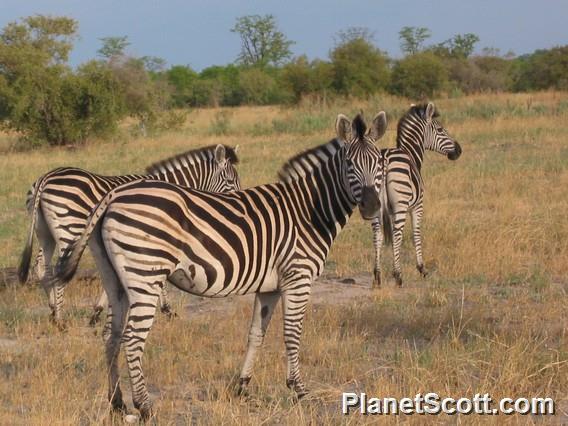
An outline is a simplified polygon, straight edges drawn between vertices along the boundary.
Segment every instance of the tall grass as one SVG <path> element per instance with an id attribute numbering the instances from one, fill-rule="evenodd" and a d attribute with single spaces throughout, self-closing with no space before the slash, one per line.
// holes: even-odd
<path id="1" fill-rule="evenodd" d="M 315 296 L 306 321 L 301 354 L 303 371 L 313 396 L 296 405 L 285 386 L 285 361 L 279 312 L 275 316 L 253 377 L 251 399 L 244 402 L 233 397 L 233 386 L 243 358 L 251 308 L 250 299 L 202 301 L 174 292 L 173 298 L 180 317 L 169 323 L 159 316 L 146 348 L 145 369 L 158 412 L 158 424 L 323 424 L 384 422 L 494 424 L 566 422 L 561 410 L 568 410 L 568 338 L 567 292 L 568 226 L 565 213 L 568 203 L 568 94 L 557 92 L 512 95 L 482 95 L 438 100 L 442 122 L 463 147 L 463 155 L 456 163 L 428 152 L 423 169 L 426 186 L 425 214 L 423 227 L 425 262 L 432 274 L 423 281 L 414 269 L 413 247 L 407 232 L 403 245 L 403 271 L 409 288 L 397 289 L 388 281 L 380 292 L 337 305 L 340 297 Z M 306 102 L 297 108 L 263 107 L 195 110 L 189 115 L 183 130 L 145 139 L 126 138 L 118 143 L 92 143 L 81 150 L 41 149 L 25 152 L 6 150 L 0 158 L 0 268 L 16 265 L 29 223 L 24 207 L 26 190 L 40 174 L 60 165 L 73 165 L 108 174 L 140 171 L 156 160 L 191 148 L 217 143 L 241 146 L 239 171 L 244 187 L 275 180 L 279 165 L 300 150 L 332 139 L 336 113 L 352 115 L 362 109 L 369 118 L 380 109 L 386 110 L 391 124 L 381 146 L 394 146 L 396 121 L 408 107 L 409 101 L 388 96 L 361 101 Z M 46 320 L 48 309 L 40 288 L 10 286 L 0 292 L 0 420 L 8 424 L 112 424 L 107 412 L 104 358 L 99 334 L 85 327 L 90 303 L 94 303 L 99 287 L 70 283 L 67 316 L 70 331 L 62 336 Z M 426 418 L 421 416 L 377 418 L 339 416 L 339 401 L 343 391 L 362 391 L 375 396 L 409 396 L 429 390 L 452 398 L 488 392 L 495 398 L 549 396 L 557 400 L 558 415 L 553 419 L 514 416 Z M 333 247 L 325 273 L 367 282 L 372 263 L 370 226 L 355 214 Z M 387 248 L 383 261 L 386 278 L 390 270 L 391 255 Z"/>

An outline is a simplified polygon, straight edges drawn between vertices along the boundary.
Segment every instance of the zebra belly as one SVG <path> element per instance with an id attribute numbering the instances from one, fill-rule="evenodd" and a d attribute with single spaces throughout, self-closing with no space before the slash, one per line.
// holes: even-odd
<path id="1" fill-rule="evenodd" d="M 245 282 L 240 282 L 230 279 L 230 284 L 224 287 L 221 280 L 209 281 L 203 269 L 195 265 L 191 264 L 188 266 L 179 266 L 168 276 L 168 280 L 178 288 L 191 294 L 209 297 L 225 297 L 234 294 L 241 295 L 258 292 L 272 292 L 278 290 L 279 276 L 276 270 L 272 269 L 268 271 L 264 275 L 256 277 L 251 277 Z"/>

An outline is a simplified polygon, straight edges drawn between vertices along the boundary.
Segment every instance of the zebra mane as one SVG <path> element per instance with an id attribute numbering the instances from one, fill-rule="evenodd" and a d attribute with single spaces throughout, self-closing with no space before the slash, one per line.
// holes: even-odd
<path id="1" fill-rule="evenodd" d="M 339 151 L 344 144 L 339 139 L 335 138 L 329 142 L 304 151 L 291 158 L 283 165 L 278 174 L 280 180 L 288 182 L 301 179 L 315 170 L 321 168 L 332 157 Z"/>
<path id="2" fill-rule="evenodd" d="M 215 156 L 215 149 L 217 145 L 209 145 L 209 146 L 187 151 L 158 162 L 154 163 L 146 168 L 147 173 L 152 174 L 174 170 L 179 170 L 196 163 L 205 160 L 214 160 Z M 235 149 L 229 146 L 223 145 L 225 148 L 225 157 L 233 164 L 238 164 L 239 161 Z"/>
<path id="3" fill-rule="evenodd" d="M 426 120 L 426 111 L 428 104 L 426 103 L 422 103 L 424 104 L 412 105 L 406 113 L 402 116 L 398 122 L 397 129 L 397 135 L 401 135 L 403 130 L 402 127 L 410 120 L 418 118 L 422 120 Z M 433 118 L 439 117 L 439 113 L 437 108 L 435 108 Z M 400 140 L 397 136 L 397 147 L 400 148 Z"/>

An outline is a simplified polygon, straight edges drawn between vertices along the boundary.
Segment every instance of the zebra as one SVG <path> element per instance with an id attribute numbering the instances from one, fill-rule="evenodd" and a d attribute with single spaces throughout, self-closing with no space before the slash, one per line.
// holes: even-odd
<path id="1" fill-rule="evenodd" d="M 112 308 L 112 329 L 106 344 L 107 365 L 109 369 L 109 400 L 113 409 L 123 411 L 125 407 L 119 385 L 118 358 L 121 341 L 125 348 L 134 405 L 145 420 L 153 414 L 142 368 L 144 345 L 153 322 L 160 287 L 167 280 L 186 292 L 207 297 L 220 297 L 256 293 L 248 340 L 248 348 L 240 375 L 238 393 L 244 394 L 251 378 L 256 352 L 261 345 L 277 301 L 282 298 L 284 338 L 288 362 L 286 385 L 300 398 L 308 392 L 300 376 L 299 361 L 300 335 L 313 280 L 322 273 L 331 245 L 358 205 L 363 219 L 370 220 L 380 213 L 379 193 L 381 185 L 382 154 L 374 144 L 386 131 L 386 114 L 381 112 L 375 116 L 369 129 L 360 113 L 351 121 L 341 113 L 336 120 L 337 137 L 329 142 L 306 151 L 290 159 L 280 170 L 278 183 L 262 185 L 231 193 L 213 194 L 155 181 L 139 181 L 123 185 L 109 192 L 93 211 L 83 236 L 59 259 L 56 279 L 67 282 L 71 279 L 88 240 L 95 255 Z"/>
<path id="2" fill-rule="evenodd" d="M 402 278 L 400 258 L 403 230 L 408 212 L 410 214 L 413 230 L 413 239 L 416 255 L 417 269 L 424 278 L 428 275 L 424 265 L 422 251 L 422 238 L 420 229 L 423 213 L 424 183 L 421 174 L 421 169 L 425 150 L 431 150 L 447 156 L 451 160 L 457 160 L 462 152 L 460 144 L 449 136 L 447 130 L 438 122 L 439 113 L 432 102 L 425 104 L 413 105 L 399 121 L 397 129 L 397 148 L 381 150 L 385 163 L 383 168 L 385 187 L 382 193 L 384 197 L 381 204 L 382 208 L 381 218 L 376 218 L 372 221 L 373 239 L 375 255 L 373 288 L 381 286 L 380 257 L 383 240 L 389 243 L 392 238 L 394 267 L 393 276 L 398 286 L 402 286 Z"/>
<path id="3" fill-rule="evenodd" d="M 31 218 L 27 239 L 18 270 L 19 282 L 27 282 L 29 273 L 34 230 L 41 246 L 36 262 L 41 284 L 48 296 L 52 319 L 60 328 L 64 327 L 61 315 L 63 300 L 63 286 L 51 287 L 51 259 L 57 246 L 59 255 L 82 234 L 89 214 L 98 201 L 110 190 L 124 183 L 145 178 L 162 180 L 207 191 L 220 192 L 234 191 L 240 189 L 240 183 L 235 166 L 238 162 L 237 149 L 219 144 L 191 150 L 151 165 L 146 169 L 147 175 L 101 176 L 79 168 L 65 167 L 55 169 L 45 174 L 36 181 L 28 193 L 26 205 Z M 104 290 L 96 305 L 90 322 L 92 326 L 97 322 L 106 302 Z M 162 311 L 171 314 L 164 287 L 161 304 Z"/>

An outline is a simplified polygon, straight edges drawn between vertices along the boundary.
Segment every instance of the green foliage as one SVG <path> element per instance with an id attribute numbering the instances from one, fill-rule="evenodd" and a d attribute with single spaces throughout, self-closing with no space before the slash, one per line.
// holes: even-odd
<path id="1" fill-rule="evenodd" d="M 170 68 L 166 73 L 166 77 L 173 90 L 172 97 L 172 104 L 177 107 L 182 107 L 190 105 L 192 100 L 193 88 L 195 82 L 199 76 L 197 73 L 188 66 L 177 65 Z"/>
<path id="2" fill-rule="evenodd" d="M 394 93 L 414 99 L 422 99 L 427 97 L 431 97 L 437 92 L 442 90 L 447 81 L 447 73 L 443 63 L 437 56 L 430 52 L 424 52 L 405 57 L 396 63 L 393 69 L 392 74 L 391 88 Z"/>
<path id="3" fill-rule="evenodd" d="M 23 139 L 30 142 L 45 141 L 53 145 L 61 145 L 84 142 L 91 135 L 107 134 L 115 128 L 117 120 L 121 118 L 122 106 L 114 94 L 118 90 L 116 82 L 111 73 L 101 65 L 92 63 L 86 64 L 75 73 L 65 64 L 77 29 L 77 24 L 73 19 L 62 17 L 47 17 L 39 15 L 23 19 L 20 23 L 9 23 L 0 34 L 0 117 L 2 127 L 19 133 Z"/>
<path id="4" fill-rule="evenodd" d="M 128 36 L 118 36 L 114 37 L 104 37 L 99 39 L 102 43 L 102 47 L 97 50 L 97 54 L 104 59 L 110 60 L 115 57 L 120 57 L 125 56 L 125 49 L 131 44 L 128 40 Z"/>
<path id="5" fill-rule="evenodd" d="M 479 38 L 476 34 L 470 33 L 462 34 L 458 34 L 447 40 L 431 48 L 432 51 L 438 55 L 448 57 L 462 59 L 468 58 L 473 52 L 476 43 L 479 42 Z"/>
<path id="6" fill-rule="evenodd" d="M 367 96 L 387 88 L 389 78 L 388 59 L 385 54 L 372 44 L 367 33 L 358 29 L 354 29 L 349 32 L 340 34 L 341 41 L 330 53 L 333 70 L 333 87 L 340 95 Z"/>
<path id="7" fill-rule="evenodd" d="M 568 90 L 568 45 L 557 47 L 547 50 L 537 50 L 531 55 L 519 58 L 517 64 L 514 77 L 514 88 L 519 91 L 551 89 Z"/>
<path id="8" fill-rule="evenodd" d="M 424 41 L 431 37 L 431 33 L 429 29 L 424 27 L 417 27 L 405 26 L 399 31 L 399 35 L 400 45 L 402 52 L 407 55 L 414 55 L 422 50 Z"/>
<path id="9" fill-rule="evenodd" d="M 290 46 L 295 43 L 288 40 L 282 32 L 277 29 L 275 18 L 271 15 L 259 16 L 261 15 L 249 15 L 237 18 L 237 22 L 230 31 L 239 34 L 241 41 L 241 51 L 238 57 L 238 62 L 245 65 L 257 66 L 278 65 L 291 56 Z"/>

